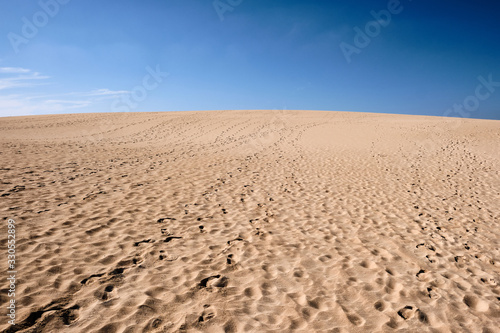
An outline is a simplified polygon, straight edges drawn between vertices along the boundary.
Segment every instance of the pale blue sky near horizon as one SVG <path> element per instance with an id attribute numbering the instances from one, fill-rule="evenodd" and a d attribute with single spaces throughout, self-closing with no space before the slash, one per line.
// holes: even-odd
<path id="1" fill-rule="evenodd" d="M 371 0 L 352 1 L 238 0 L 143 0 L 110 0 L 105 2 L 93 0 L 43 0 L 39 1 L 0 1 L 0 116 L 93 112 L 269 109 L 350 111 L 500 119 L 500 37 L 499 3 L 489 1 Z"/>

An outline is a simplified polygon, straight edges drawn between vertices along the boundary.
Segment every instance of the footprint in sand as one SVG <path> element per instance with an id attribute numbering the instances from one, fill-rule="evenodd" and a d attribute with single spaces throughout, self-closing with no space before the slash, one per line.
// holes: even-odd
<path id="1" fill-rule="evenodd" d="M 204 309 L 201 315 L 199 316 L 198 321 L 198 322 L 203 323 L 207 322 L 216 317 L 217 313 L 216 309 L 212 306 L 208 304 L 203 305 Z"/>
<path id="2" fill-rule="evenodd" d="M 84 279 L 80 282 L 82 285 L 87 284 L 87 282 L 93 278 L 97 277 L 101 277 L 105 274 L 103 273 L 101 274 L 94 274 L 90 276 L 89 277 Z"/>
<path id="3" fill-rule="evenodd" d="M 383 312 L 387 307 L 387 303 L 382 300 L 380 300 L 376 302 L 375 301 L 374 308 L 377 310 L 381 312 Z"/>
<path id="4" fill-rule="evenodd" d="M 483 300 L 474 295 L 467 295 L 463 298 L 463 302 L 470 308 L 476 311 L 480 312 L 484 312 L 488 310 L 489 308 L 489 304 Z"/>
<path id="5" fill-rule="evenodd" d="M 163 241 L 167 243 L 175 239 L 182 239 L 182 237 L 171 236 L 169 237 L 168 237 Z"/>
<path id="6" fill-rule="evenodd" d="M 417 309 L 412 306 L 405 306 L 405 307 L 401 309 L 398 311 L 398 315 L 404 319 L 404 320 L 408 320 L 414 317 L 415 313 L 416 313 Z"/>
<path id="7" fill-rule="evenodd" d="M 168 218 L 161 218 L 157 220 L 157 223 L 163 223 L 169 221 L 167 220 L 173 221 L 177 220 L 174 218 L 166 217 Z"/>
<path id="8" fill-rule="evenodd" d="M 154 240 L 150 239 L 146 239 L 148 240 L 144 240 L 137 242 L 134 243 L 134 247 L 135 245 L 136 247 L 143 243 L 154 243 Z"/>
<path id="9" fill-rule="evenodd" d="M 215 275 L 202 279 L 198 285 L 199 288 L 207 288 L 209 289 L 213 287 L 222 288 L 226 287 L 227 286 L 229 282 L 229 278 L 219 275 Z"/>

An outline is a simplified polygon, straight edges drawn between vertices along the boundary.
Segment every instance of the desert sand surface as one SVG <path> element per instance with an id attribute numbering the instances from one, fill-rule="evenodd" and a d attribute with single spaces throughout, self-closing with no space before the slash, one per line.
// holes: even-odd
<path id="1" fill-rule="evenodd" d="M 7 324 L 8 286 L 4 262 L 0 287 L 1 331 L 6 332 L 402 332 L 500 332 L 500 121 L 364 113 L 274 110 L 270 111 L 231 111 L 83 114 L 0 118 L 0 208 L 2 219 L 1 250 L 7 258 L 7 219 L 16 220 L 16 326 Z"/>

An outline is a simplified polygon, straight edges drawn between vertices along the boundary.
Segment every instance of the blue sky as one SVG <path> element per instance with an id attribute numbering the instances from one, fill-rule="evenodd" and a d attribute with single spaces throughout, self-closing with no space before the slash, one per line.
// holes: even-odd
<path id="1" fill-rule="evenodd" d="M 0 1 L 0 116 L 58 113 L 94 112 L 256 109 L 279 109 L 336 110 L 500 119 L 500 24 L 498 18 L 500 4 L 493 1 L 460 1 L 400 0 L 370 1 L 212 0 L 53 0 L 29 1 Z"/>

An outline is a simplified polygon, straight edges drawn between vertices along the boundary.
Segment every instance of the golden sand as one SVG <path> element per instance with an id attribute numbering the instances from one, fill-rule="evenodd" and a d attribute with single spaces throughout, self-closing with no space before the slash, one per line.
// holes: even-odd
<path id="1" fill-rule="evenodd" d="M 8 284 L 2 277 L 0 330 L 26 332 L 385 332 L 500 332 L 500 121 L 360 113 L 305 111 L 209 111 L 189 112 L 60 115 L 0 118 L 0 209 L 3 220 L 0 244 L 7 258 L 7 219 L 16 220 L 16 327 L 7 324 Z"/>

